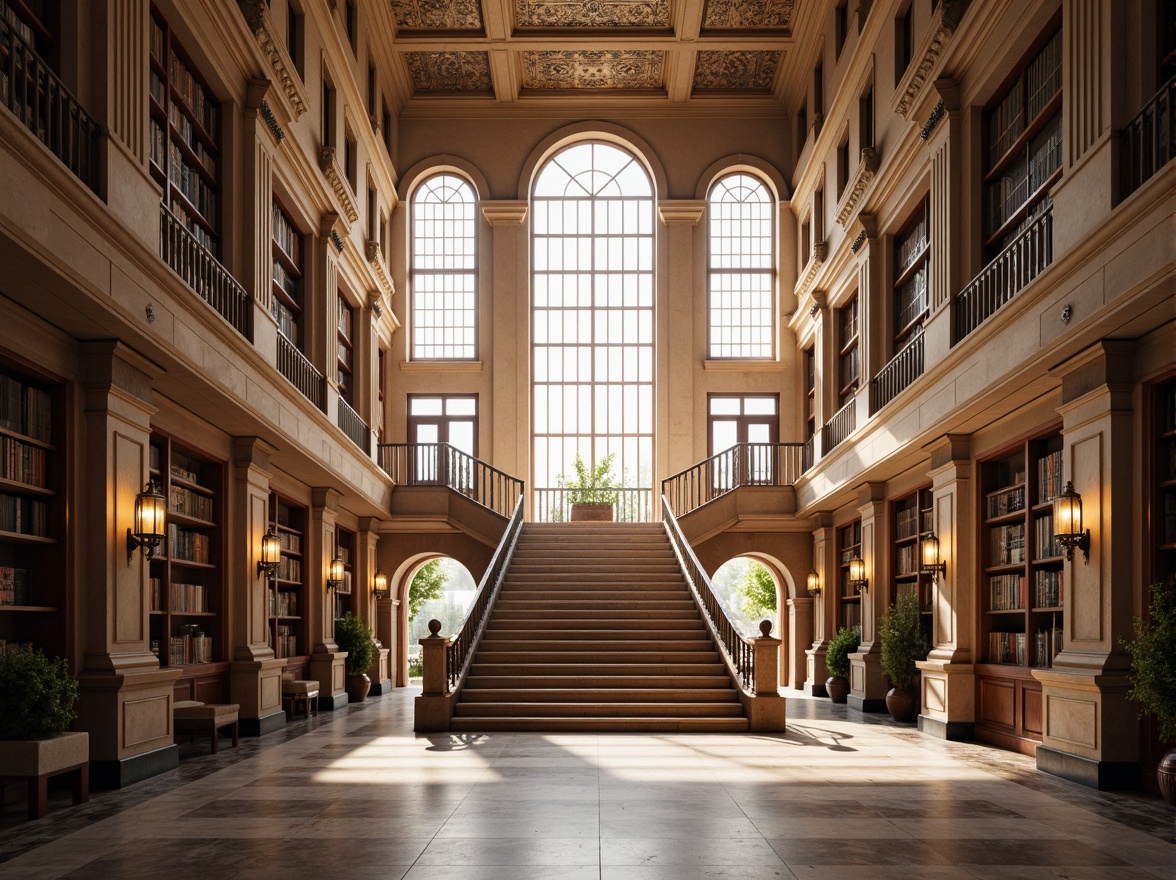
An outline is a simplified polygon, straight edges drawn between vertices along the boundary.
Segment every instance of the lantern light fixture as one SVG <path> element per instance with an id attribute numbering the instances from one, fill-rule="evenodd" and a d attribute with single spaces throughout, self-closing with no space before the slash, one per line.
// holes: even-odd
<path id="1" fill-rule="evenodd" d="M 149 480 L 144 490 L 136 495 L 134 510 L 134 527 L 127 529 L 128 566 L 130 566 L 135 548 L 143 548 L 146 559 L 151 559 L 165 537 L 166 500 L 157 481 Z"/>
<path id="2" fill-rule="evenodd" d="M 258 578 L 272 578 L 279 566 L 281 557 L 281 550 L 280 539 L 271 526 L 262 538 L 258 567 Z"/>
<path id="3" fill-rule="evenodd" d="M 1086 564 L 1089 565 L 1090 530 L 1083 528 L 1081 496 L 1074 489 L 1071 481 L 1067 481 L 1061 493 L 1053 498 L 1053 517 L 1055 532 L 1054 541 L 1066 548 L 1066 560 L 1072 562 L 1074 547 L 1080 548 L 1083 552 Z"/>
<path id="4" fill-rule="evenodd" d="M 387 575 L 381 570 L 377 570 L 373 577 L 373 593 L 377 599 L 383 599 L 388 597 L 388 582 Z"/>
<path id="5" fill-rule="evenodd" d="M 338 589 L 342 585 L 344 578 L 344 562 L 341 556 L 336 555 L 331 561 L 329 565 L 329 572 L 327 582 L 328 586 L 334 589 Z"/>
<path id="6" fill-rule="evenodd" d="M 813 569 L 807 576 L 807 591 L 810 598 L 814 598 L 820 595 L 821 589 L 820 575 Z"/>
<path id="7" fill-rule="evenodd" d="M 940 541 L 933 530 L 924 536 L 921 543 L 921 553 L 922 557 L 920 570 L 922 574 L 930 574 L 932 578 L 932 583 L 936 584 L 940 576 L 946 577 L 947 566 L 945 561 L 940 560 Z"/>
<path id="8" fill-rule="evenodd" d="M 868 579 L 865 574 L 865 563 L 859 554 L 855 553 L 854 557 L 850 559 L 848 567 L 849 585 L 860 594 L 865 594 L 868 590 Z"/>

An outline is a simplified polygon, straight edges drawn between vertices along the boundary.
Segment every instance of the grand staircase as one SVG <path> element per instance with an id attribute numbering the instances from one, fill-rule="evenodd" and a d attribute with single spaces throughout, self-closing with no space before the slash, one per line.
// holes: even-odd
<path id="1" fill-rule="evenodd" d="M 695 603 L 661 524 L 551 524 L 525 523 L 449 726 L 454 731 L 633 731 L 736 732 L 750 729 L 738 694 Z"/>

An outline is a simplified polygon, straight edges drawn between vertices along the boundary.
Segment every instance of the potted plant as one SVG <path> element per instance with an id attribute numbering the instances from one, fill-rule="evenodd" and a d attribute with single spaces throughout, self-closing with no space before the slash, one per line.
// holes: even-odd
<path id="1" fill-rule="evenodd" d="M 617 488 L 612 472 L 613 453 L 608 453 L 594 468 L 589 468 L 577 451 L 573 464 L 576 476 L 569 481 L 563 474 L 558 479 L 558 487 L 570 490 L 567 497 L 571 506 L 570 521 L 609 522 L 614 519 L 614 507 L 618 497 Z"/>
<path id="2" fill-rule="evenodd" d="M 1176 582 L 1167 584 L 1155 583 L 1150 587 L 1151 598 L 1146 619 L 1134 618 L 1134 639 L 1130 642 L 1120 640 L 1130 654 L 1131 660 L 1129 697 L 1139 703 L 1141 715 L 1148 714 L 1157 718 L 1159 741 L 1170 745 L 1157 768 L 1157 779 L 1161 793 L 1169 804 L 1176 804 Z"/>
<path id="3" fill-rule="evenodd" d="M 830 700 L 835 703 L 846 703 L 849 691 L 849 682 L 848 677 L 850 669 L 849 654 L 857 650 L 861 641 L 860 633 L 854 630 L 847 630 L 842 626 L 830 641 L 826 650 L 825 663 L 830 675 L 825 684 Z"/>
<path id="4" fill-rule="evenodd" d="M 370 677 L 366 674 L 374 659 L 375 647 L 370 627 L 363 618 L 348 612 L 343 617 L 336 620 L 335 633 L 335 640 L 340 650 L 347 652 L 345 689 L 351 702 L 359 702 L 365 699 L 371 687 Z"/>
<path id="5" fill-rule="evenodd" d="M 909 591 L 900 595 L 879 622 L 879 635 L 881 642 L 881 667 L 892 685 L 885 698 L 888 711 L 896 721 L 907 722 L 914 718 L 918 705 L 918 698 L 913 686 L 918 676 L 917 661 L 925 660 L 931 648 L 922 633 L 919 602 L 916 592 Z"/>

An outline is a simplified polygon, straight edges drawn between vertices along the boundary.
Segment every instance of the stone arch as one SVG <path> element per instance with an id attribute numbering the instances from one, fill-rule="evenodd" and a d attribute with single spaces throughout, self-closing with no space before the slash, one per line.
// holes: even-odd
<path id="1" fill-rule="evenodd" d="M 771 192 L 778 203 L 787 203 L 790 199 L 789 188 L 782 174 L 772 165 L 759 157 L 747 154 L 733 154 L 711 164 L 700 176 L 696 191 L 695 198 L 699 200 L 707 200 L 714 184 L 721 178 L 732 173 L 745 172 L 762 180 Z"/>
<path id="2" fill-rule="evenodd" d="M 440 173 L 451 173 L 466 179 L 473 189 L 477 200 L 481 201 L 489 198 L 489 185 L 481 171 L 472 163 L 461 157 L 444 154 L 424 159 L 414 165 L 401 177 L 398 189 L 398 198 L 403 205 L 408 206 L 417 187 L 427 178 Z"/>
<path id="3" fill-rule="evenodd" d="M 399 602 L 396 611 L 395 627 L 397 634 L 398 656 L 390 657 L 391 671 L 394 686 L 399 687 L 408 686 L 408 657 L 411 646 L 408 639 L 409 621 L 409 613 L 408 590 L 417 572 L 427 563 L 437 559 L 450 559 L 464 567 L 477 584 L 477 576 L 467 563 L 457 555 L 441 550 L 428 550 L 413 554 L 401 561 L 389 578 L 391 593 Z"/>
<path id="4" fill-rule="evenodd" d="M 770 553 L 761 550 L 747 549 L 738 551 L 716 564 L 712 561 L 707 575 L 713 577 L 721 567 L 731 561 L 742 558 L 752 560 L 764 566 L 772 577 L 776 587 L 777 623 L 770 635 L 782 640 L 778 656 L 778 681 L 782 687 L 789 679 L 789 664 L 794 654 L 789 643 L 788 610 L 787 600 L 796 596 L 796 582 L 794 574 L 785 563 Z"/>
<path id="5" fill-rule="evenodd" d="M 578 142 L 597 141 L 611 144 L 632 154 L 645 168 L 653 183 L 655 199 L 665 198 L 668 191 L 667 178 L 663 167 L 649 143 L 632 131 L 616 124 L 603 122 L 583 122 L 563 127 L 544 138 L 531 152 L 524 163 L 519 180 L 517 199 L 528 202 L 538 172 L 545 162 L 562 149 Z"/>

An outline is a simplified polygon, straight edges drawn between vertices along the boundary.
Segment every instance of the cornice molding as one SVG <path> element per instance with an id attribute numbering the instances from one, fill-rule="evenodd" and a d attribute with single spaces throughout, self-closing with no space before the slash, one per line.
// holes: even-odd
<path id="1" fill-rule="evenodd" d="M 267 4 L 262 0 L 239 0 L 239 5 L 247 23 L 272 69 L 275 77 L 292 110 L 294 119 L 297 120 L 307 110 L 306 101 L 300 84 L 292 71 L 292 64 L 284 50 L 272 36 L 267 19 Z"/>
<path id="2" fill-rule="evenodd" d="M 860 159 L 855 173 L 841 202 L 836 219 L 841 226 L 845 228 L 868 186 L 873 179 L 880 166 L 880 154 L 876 148 L 866 147 L 861 150 Z"/>
<path id="3" fill-rule="evenodd" d="M 336 147 L 323 147 L 320 153 L 319 160 L 320 169 L 323 173 L 331 187 L 342 209 L 344 215 L 351 224 L 358 220 L 358 212 L 350 192 L 349 185 L 340 173 L 336 159 Z"/>
<path id="4" fill-rule="evenodd" d="M 525 221 L 528 209 L 528 202 L 519 200 L 497 200 L 495 201 L 482 201 L 480 205 L 483 216 L 491 226 L 506 225 L 520 225 Z"/>
<path id="5" fill-rule="evenodd" d="M 365 257 L 377 279 L 382 291 L 389 299 L 394 296 L 395 287 L 385 268 L 381 249 L 379 243 L 375 241 L 366 241 L 365 246 Z"/>
<path id="6" fill-rule="evenodd" d="M 893 110 L 908 119 L 912 109 L 960 22 L 969 4 L 969 0 L 939 0 L 936 17 L 932 21 L 920 55 L 911 64 L 895 92 L 896 100 L 893 105 Z"/>
<path id="7" fill-rule="evenodd" d="M 813 245 L 813 253 L 804 276 L 796 289 L 797 298 L 802 298 L 808 293 L 809 289 L 825 261 L 828 254 L 828 242 L 824 240 Z"/>
<path id="8" fill-rule="evenodd" d="M 707 204 L 705 200 L 663 200 L 658 202 L 658 212 L 660 221 L 665 225 L 680 224 L 697 225 L 705 214 Z"/>

